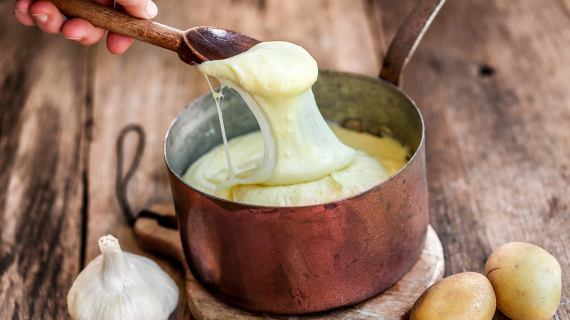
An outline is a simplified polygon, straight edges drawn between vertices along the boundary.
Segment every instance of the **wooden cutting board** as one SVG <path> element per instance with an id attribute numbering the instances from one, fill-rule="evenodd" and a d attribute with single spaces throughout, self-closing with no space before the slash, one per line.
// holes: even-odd
<path id="1" fill-rule="evenodd" d="M 380 294 L 364 302 L 345 308 L 316 314 L 292 316 L 272 315 L 261 313 L 252 313 L 240 308 L 231 306 L 217 299 L 201 286 L 191 273 L 186 263 L 178 230 L 174 228 L 176 224 L 175 212 L 173 204 L 160 204 L 142 212 L 134 226 L 134 231 L 140 246 L 146 250 L 161 253 L 172 257 L 181 262 L 185 270 L 186 278 L 186 285 L 185 298 L 194 317 L 200 320 L 254 320 L 258 319 L 317 320 L 389 320 L 406 319 L 408 313 L 415 301 L 425 289 L 443 277 L 444 271 L 444 257 L 441 243 L 433 228 L 429 226 L 425 247 L 418 261 L 410 271 L 392 287 Z"/>

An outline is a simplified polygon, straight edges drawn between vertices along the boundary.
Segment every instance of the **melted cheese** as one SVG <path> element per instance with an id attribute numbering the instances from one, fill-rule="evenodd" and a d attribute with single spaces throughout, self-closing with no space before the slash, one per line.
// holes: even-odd
<path id="1" fill-rule="evenodd" d="M 240 94 L 254 114 L 262 131 L 236 138 L 223 145 L 215 148 L 191 165 L 182 178 L 201 191 L 231 200 L 252 204 L 278 206 L 292 206 L 316 204 L 345 198 L 373 187 L 405 165 L 407 152 L 395 140 L 356 133 L 337 127 L 334 134 L 318 110 L 311 88 L 318 75 L 318 69 L 315 61 L 303 48 L 287 42 L 262 42 L 244 53 L 225 60 L 205 62 L 198 67 L 203 74 L 216 77 L 222 84 L 234 89 Z M 368 152 L 357 151 L 349 145 L 354 145 Z M 219 111 L 219 97 L 215 96 Z"/>

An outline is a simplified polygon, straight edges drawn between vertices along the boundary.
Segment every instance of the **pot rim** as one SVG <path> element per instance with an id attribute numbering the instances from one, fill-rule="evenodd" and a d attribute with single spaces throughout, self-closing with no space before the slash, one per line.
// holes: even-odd
<path id="1" fill-rule="evenodd" d="M 229 205 L 253 208 L 267 209 L 269 213 L 276 213 L 276 209 L 308 208 L 346 201 L 355 197 L 358 197 L 368 193 L 395 178 L 400 172 L 404 171 L 417 156 L 419 152 L 423 147 L 425 143 L 425 125 L 423 117 L 419 109 L 413 99 L 409 96 L 400 88 L 392 83 L 381 78 L 360 74 L 323 69 L 319 68 L 319 73 L 324 72 L 333 73 L 354 78 L 358 78 L 369 81 L 380 81 L 396 90 L 410 101 L 419 116 L 422 128 L 422 134 L 420 143 L 414 153 L 403 167 L 395 173 L 371 188 L 346 198 L 336 200 L 323 203 L 300 206 L 269 206 L 250 204 L 224 199 L 201 191 L 195 188 L 182 179 L 180 175 L 173 170 L 168 160 L 166 151 L 167 149 L 167 142 L 172 129 L 186 109 L 193 105 L 197 101 L 210 94 L 209 92 L 202 95 L 192 101 L 183 109 L 176 116 L 171 123 L 165 135 L 163 147 L 163 153 L 166 165 L 171 174 L 179 180 L 185 185 L 205 197 L 212 201 L 225 203 Z"/>

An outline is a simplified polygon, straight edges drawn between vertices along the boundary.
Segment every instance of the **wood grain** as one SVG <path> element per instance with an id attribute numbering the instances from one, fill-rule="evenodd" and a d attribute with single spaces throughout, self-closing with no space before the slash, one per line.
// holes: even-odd
<path id="1" fill-rule="evenodd" d="M 181 285 L 182 271 L 174 262 L 142 251 L 135 242 L 130 228 L 122 216 L 114 193 L 116 166 L 115 145 L 118 133 L 128 124 L 137 123 L 145 129 L 146 143 L 141 165 L 128 187 L 128 196 L 135 211 L 171 199 L 162 152 L 163 134 L 177 112 L 208 88 L 199 72 L 180 62 L 176 54 L 138 42 L 122 56 L 109 55 L 102 43 L 87 48 L 19 24 L 8 13 L 0 25 L 0 319 L 67 319 L 65 295 L 81 266 L 83 249 L 86 263 L 99 254 L 95 240 L 110 232 L 119 238 L 123 249 L 155 258 Z M 518 240 L 534 243 L 550 251 L 562 266 L 563 296 L 555 319 L 570 320 L 570 192 L 570 89 L 570 69 L 565 60 L 570 47 L 570 14 L 568 0 L 519 1 L 467 0 L 447 2 L 418 48 L 405 73 L 404 89 L 420 105 L 426 125 L 426 143 L 431 223 L 441 237 L 446 258 L 446 275 L 464 271 L 482 272 L 487 256 L 502 243 Z M 207 2 L 196 0 L 156 1 L 160 11 L 156 21 L 181 29 L 204 24 L 233 29 L 263 40 L 287 40 L 304 46 L 322 67 L 377 76 L 386 47 L 415 0 L 315 0 L 214 0 Z M 130 134 L 126 141 L 126 166 L 134 153 L 136 138 Z M 14 2 L 4 1 L 0 3 L 1 12 L 9 13 Z M 86 229 L 82 231 L 82 214 L 87 214 Z M 178 318 L 188 317 L 188 311 L 181 308 Z M 87 239 L 82 250 L 82 235 Z M 498 313 L 495 319 L 506 319 Z"/>
<path id="2" fill-rule="evenodd" d="M 0 20 L 0 143 L 0 319 L 41 319 L 49 315 L 49 319 L 67 319 L 66 294 L 80 268 L 82 254 L 84 211 L 83 190 L 87 111 L 87 50 L 61 38 L 42 34 L 38 29 L 21 26 L 12 15 Z M 2 1 L 0 5 L 0 12 L 10 12 L 13 2 Z"/>
<path id="3" fill-rule="evenodd" d="M 426 144 L 431 216 L 431 222 L 442 239 L 446 256 L 446 275 L 467 271 L 482 272 L 487 258 L 494 249 L 509 241 L 526 241 L 543 247 L 558 259 L 562 267 L 562 301 L 554 319 L 570 319 L 570 234 L 567 227 L 570 223 L 570 176 L 568 172 L 570 160 L 570 92 L 568 88 L 570 69 L 564 61 L 570 38 L 570 20 L 557 1 L 520 1 L 514 6 L 502 1 L 451 1 L 442 9 L 441 17 L 434 22 L 409 67 L 405 89 L 418 102 L 426 121 Z M 496 319 L 507 319 L 503 315 L 497 314 Z"/>

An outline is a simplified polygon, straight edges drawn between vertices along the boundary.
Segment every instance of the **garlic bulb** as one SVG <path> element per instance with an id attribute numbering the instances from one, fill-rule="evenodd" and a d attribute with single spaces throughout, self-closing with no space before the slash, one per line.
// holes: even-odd
<path id="1" fill-rule="evenodd" d="M 175 282 L 153 261 L 145 257 L 121 251 L 118 240 L 110 235 L 100 237 L 98 243 L 102 254 L 89 263 L 85 269 L 78 275 L 67 296 L 68 310 L 73 320 L 166 320 L 177 305 L 179 292 Z"/>

